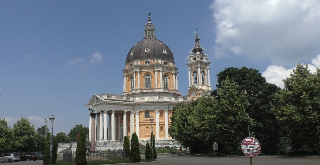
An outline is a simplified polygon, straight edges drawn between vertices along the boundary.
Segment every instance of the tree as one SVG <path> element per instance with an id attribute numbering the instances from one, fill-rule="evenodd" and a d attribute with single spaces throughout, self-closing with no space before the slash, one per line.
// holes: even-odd
<path id="1" fill-rule="evenodd" d="M 152 157 L 152 153 L 151 148 L 148 142 L 147 141 L 145 153 L 145 158 L 146 160 L 150 160 Z"/>
<path id="2" fill-rule="evenodd" d="M 136 133 L 135 132 L 132 134 L 131 141 L 131 145 L 130 160 L 133 162 L 140 162 L 141 159 L 140 154 L 139 145 L 139 141 Z"/>
<path id="3" fill-rule="evenodd" d="M 45 136 L 45 134 L 49 132 L 49 130 L 46 125 L 42 125 L 42 126 L 37 128 L 37 133 L 43 136 Z M 47 129 L 47 130 L 46 131 L 46 129 Z"/>
<path id="4" fill-rule="evenodd" d="M 51 137 L 50 133 L 47 133 L 47 135 L 45 141 L 45 147 L 43 160 L 43 164 L 48 165 L 50 164 L 50 135 Z"/>
<path id="5" fill-rule="evenodd" d="M 69 143 L 70 142 L 67 136 L 64 132 L 60 132 L 56 134 L 56 137 L 57 143 Z"/>
<path id="6" fill-rule="evenodd" d="M 77 137 L 77 145 L 75 161 L 77 165 L 85 165 L 87 164 L 86 155 L 86 137 L 85 128 L 82 128 L 80 131 L 80 132 Z"/>
<path id="7" fill-rule="evenodd" d="M 129 156 L 130 158 L 130 142 L 128 136 L 125 136 L 124 139 L 123 147 L 124 153 L 124 157 L 128 158 Z"/>
<path id="8" fill-rule="evenodd" d="M 52 164 L 56 164 L 57 158 L 57 150 L 58 146 L 57 141 L 55 136 L 53 136 L 53 140 L 52 153 Z"/>
<path id="9" fill-rule="evenodd" d="M 1 131 L 0 136 L 0 154 L 6 152 L 7 152 L 12 150 L 13 136 L 13 132 L 9 126 L 8 125 L 6 120 L 4 120 L 0 119 L 0 133 Z"/>
<path id="10" fill-rule="evenodd" d="M 45 147 L 45 136 L 38 133 L 36 133 L 34 134 L 35 140 L 35 145 L 33 151 L 44 151 Z"/>
<path id="11" fill-rule="evenodd" d="M 309 148 L 311 152 L 316 150 L 319 155 L 320 153 L 320 93 L 320 71 L 318 68 L 316 73 L 310 73 L 307 65 L 305 66 L 298 64 L 290 75 L 290 77 L 284 80 L 284 89 L 279 92 L 275 97 L 272 109 L 280 123 L 282 127 L 286 130 L 284 133 L 289 139 L 290 145 L 297 151 L 300 149 L 305 150 Z"/>
<path id="12" fill-rule="evenodd" d="M 88 127 L 86 127 L 81 124 L 79 125 L 78 123 L 76 126 L 71 129 L 68 135 L 68 137 L 70 142 L 75 142 L 77 141 L 77 137 L 81 130 L 82 129 L 84 129 L 85 137 L 89 136 L 88 135 L 89 131 Z"/>
<path id="13" fill-rule="evenodd" d="M 258 70 L 250 68 L 242 67 L 241 69 L 230 67 L 218 73 L 218 80 L 217 89 L 221 84 L 221 82 L 225 80 L 227 77 L 237 85 L 239 90 L 245 92 L 247 96 L 248 100 L 250 104 L 246 111 L 251 119 L 253 119 L 254 126 L 250 128 L 250 134 L 258 139 L 261 145 L 264 146 L 263 149 L 264 154 L 275 154 L 279 151 L 277 146 L 280 141 L 280 128 L 279 123 L 276 119 L 275 115 L 271 110 L 271 104 L 276 93 L 280 91 L 280 88 L 273 84 L 267 83 L 264 77 L 262 77 Z M 213 90 L 212 95 L 216 95 L 217 90 Z M 248 131 L 246 131 L 248 136 Z"/>
<path id="14" fill-rule="evenodd" d="M 24 152 L 28 151 L 32 151 L 34 149 L 35 141 L 35 130 L 33 125 L 26 119 L 22 117 L 22 118 L 17 121 L 14 125 L 13 127 L 14 139 L 14 147 L 16 151 Z"/>
<path id="15" fill-rule="evenodd" d="M 152 151 L 152 157 L 150 158 L 157 159 L 157 154 L 155 146 L 155 138 L 153 133 L 151 133 L 150 141 L 152 141 L 152 149 L 153 153 Z"/>

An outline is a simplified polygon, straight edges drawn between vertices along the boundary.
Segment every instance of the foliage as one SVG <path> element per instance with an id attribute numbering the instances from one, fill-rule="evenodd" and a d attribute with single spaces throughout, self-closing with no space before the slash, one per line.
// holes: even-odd
<path id="1" fill-rule="evenodd" d="M 60 132 L 56 134 L 57 143 L 69 143 L 70 142 L 67 135 L 63 132 Z"/>
<path id="2" fill-rule="evenodd" d="M 146 146 L 145 155 L 145 159 L 150 160 L 152 157 L 152 153 L 151 148 L 148 142 L 147 142 Z"/>
<path id="3" fill-rule="evenodd" d="M 124 157 L 128 158 L 129 156 L 130 158 L 130 142 L 128 136 L 125 136 L 124 139 L 123 147 L 124 151 Z"/>
<path id="4" fill-rule="evenodd" d="M 172 124 L 169 131 L 171 136 L 180 142 L 184 146 L 191 147 L 191 153 L 198 153 L 201 151 L 206 151 L 206 153 L 210 153 L 212 149 L 211 145 L 215 142 L 218 142 L 220 152 L 229 153 L 235 153 L 239 144 L 245 135 L 247 124 L 247 115 L 245 111 L 249 104 L 245 93 L 241 92 L 235 84 L 227 78 L 224 82 L 223 80 L 216 93 L 217 98 L 209 96 L 203 96 L 188 104 L 181 103 L 174 107 L 172 118 L 171 116 Z"/>
<path id="5" fill-rule="evenodd" d="M 81 128 L 77 138 L 77 145 L 75 161 L 77 165 L 85 165 L 87 164 L 86 155 L 86 132 L 85 134 L 86 129 L 85 128 Z"/>
<path id="6" fill-rule="evenodd" d="M 153 132 L 151 134 L 150 141 L 152 141 L 152 144 L 151 149 L 153 150 L 151 158 L 156 159 L 157 159 L 157 152 L 155 146 L 155 138 Z"/>
<path id="7" fill-rule="evenodd" d="M 245 92 L 247 97 L 250 104 L 246 110 L 249 116 L 253 120 L 250 127 L 250 134 L 258 139 L 261 145 L 264 146 L 263 149 L 264 154 L 275 154 L 279 151 L 277 145 L 280 141 L 280 127 L 278 122 L 274 114 L 271 110 L 271 104 L 275 95 L 281 89 L 275 85 L 267 83 L 264 77 L 262 77 L 258 70 L 250 68 L 242 67 L 241 69 L 230 67 L 218 73 L 218 81 L 217 88 L 221 87 L 221 82 L 225 80 L 227 77 L 237 85 L 239 90 Z M 214 90 L 211 94 L 216 96 L 217 90 Z"/>
<path id="8" fill-rule="evenodd" d="M 46 125 L 42 125 L 42 126 L 37 128 L 37 133 L 43 136 L 45 136 L 45 134 L 49 132 L 49 130 Z M 46 131 L 46 129 L 47 129 L 47 130 Z"/>
<path id="9" fill-rule="evenodd" d="M 50 133 L 47 133 L 47 135 L 45 141 L 45 147 L 44 151 L 43 164 L 48 165 L 50 164 L 50 135 L 51 137 Z"/>
<path id="10" fill-rule="evenodd" d="M 14 125 L 13 127 L 14 141 L 14 149 L 17 151 L 23 152 L 32 151 L 35 144 L 35 131 L 34 127 L 27 119 L 22 117 L 22 118 L 17 121 Z"/>
<path id="11" fill-rule="evenodd" d="M 131 145 L 130 160 L 133 162 L 140 162 L 141 158 L 140 156 L 139 145 L 139 141 L 136 133 L 135 132 L 132 134 L 131 141 Z"/>
<path id="12" fill-rule="evenodd" d="M 285 79 L 284 82 L 285 87 L 280 93 L 276 94 L 272 109 L 280 123 L 282 127 L 286 130 L 284 136 L 288 137 L 291 143 L 291 147 L 297 151 L 302 149 L 309 148 L 316 150 L 320 154 L 320 107 L 320 71 L 318 68 L 316 73 L 310 73 L 307 65 L 305 66 L 298 64 L 289 78 Z"/>
<path id="13" fill-rule="evenodd" d="M 56 164 L 57 158 L 57 152 L 58 146 L 57 141 L 55 136 L 53 136 L 53 140 L 52 153 L 52 164 Z"/>
<path id="14" fill-rule="evenodd" d="M 12 148 L 12 146 L 13 132 L 9 126 L 8 127 L 7 121 L 0 119 L 0 133 L 1 131 L 0 136 L 0 154 L 6 152 L 10 151 Z"/>
<path id="15" fill-rule="evenodd" d="M 85 137 L 85 138 L 88 137 L 89 130 L 88 127 L 86 127 L 81 124 L 79 125 L 78 123 L 76 126 L 71 129 L 68 135 L 69 141 L 71 142 L 75 142 L 77 141 L 77 137 L 81 130 L 82 129 L 84 129 Z"/>
<path id="16" fill-rule="evenodd" d="M 37 144 L 33 147 L 36 147 L 32 150 L 34 151 L 44 151 L 45 147 L 45 136 L 38 133 L 35 133 L 34 138 L 35 136 L 35 144 Z"/>

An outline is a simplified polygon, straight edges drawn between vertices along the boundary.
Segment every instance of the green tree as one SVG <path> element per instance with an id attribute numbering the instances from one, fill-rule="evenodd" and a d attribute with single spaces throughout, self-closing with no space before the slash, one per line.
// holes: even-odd
<path id="1" fill-rule="evenodd" d="M 33 151 L 44 151 L 45 147 L 45 136 L 38 133 L 35 133 L 34 138 L 35 136 L 35 145 Z"/>
<path id="2" fill-rule="evenodd" d="M 78 123 L 76 126 L 71 129 L 68 135 L 68 137 L 70 142 L 75 142 L 77 141 L 77 137 L 81 130 L 82 129 L 84 129 L 85 137 L 89 136 L 88 135 L 89 131 L 88 127 L 86 127 L 81 124 L 79 125 Z"/>
<path id="3" fill-rule="evenodd" d="M 7 121 L 5 120 L 0 119 L 0 133 L 1 131 L 0 136 L 0 154 L 6 152 L 11 151 L 12 149 L 13 137 L 13 133 L 12 129 L 8 126 Z"/>
<path id="4" fill-rule="evenodd" d="M 70 142 L 67 136 L 64 132 L 60 132 L 56 134 L 57 143 L 69 143 Z"/>
<path id="5" fill-rule="evenodd" d="M 57 141 L 55 136 L 53 136 L 53 140 L 52 153 L 52 164 L 56 164 L 57 158 L 57 150 L 58 146 Z"/>
<path id="6" fill-rule="evenodd" d="M 86 129 L 84 128 L 83 127 L 80 131 L 80 132 L 77 137 L 77 145 L 75 161 L 77 165 L 85 165 L 87 164 L 86 155 L 86 132 L 85 134 Z"/>
<path id="7" fill-rule="evenodd" d="M 34 127 L 27 119 L 22 117 L 22 118 L 17 121 L 14 125 L 13 127 L 14 139 L 14 147 L 16 151 L 24 152 L 31 151 L 34 149 L 35 141 L 35 131 Z"/>
<path id="8" fill-rule="evenodd" d="M 49 130 L 46 125 L 42 125 L 42 126 L 37 128 L 37 133 L 43 136 L 45 136 L 45 134 L 49 132 Z M 46 130 L 47 128 L 47 132 Z"/>
<path id="9" fill-rule="evenodd" d="M 150 160 L 152 157 L 152 153 L 151 148 L 148 142 L 147 141 L 145 153 L 145 158 L 146 160 Z"/>
<path id="10" fill-rule="evenodd" d="M 130 142 L 128 136 L 125 136 L 124 139 L 123 147 L 124 151 L 124 157 L 128 158 L 129 156 L 130 158 Z"/>
<path id="11" fill-rule="evenodd" d="M 279 151 L 277 146 L 280 141 L 280 132 L 281 132 L 279 124 L 274 114 L 271 110 L 271 103 L 272 103 L 276 93 L 280 91 L 280 88 L 273 84 L 267 83 L 264 77 L 262 77 L 258 70 L 250 68 L 242 67 L 241 69 L 230 67 L 218 73 L 218 82 L 217 87 L 218 89 L 222 82 L 228 77 L 232 81 L 238 86 L 240 91 L 244 91 L 247 95 L 248 100 L 250 104 L 246 111 L 250 118 L 254 120 L 254 127 L 250 127 L 250 134 L 259 140 L 260 144 L 263 146 L 263 150 L 264 154 L 275 154 Z M 217 90 L 212 91 L 212 95 L 216 95 Z M 248 136 L 248 131 L 246 131 Z"/>
<path id="12" fill-rule="evenodd" d="M 47 135 L 45 141 L 45 147 L 43 160 L 43 164 L 48 165 L 50 164 L 50 135 L 51 137 L 50 133 L 47 133 Z"/>
<path id="13" fill-rule="evenodd" d="M 135 132 L 132 134 L 131 141 L 131 145 L 130 160 L 133 162 L 140 162 L 141 159 L 140 154 L 139 145 L 139 141 L 136 133 Z"/>
<path id="14" fill-rule="evenodd" d="M 153 159 L 157 159 L 157 154 L 155 146 L 155 138 L 153 133 L 151 133 L 150 141 L 152 141 L 152 152 L 153 150 L 152 154 L 153 156 L 152 157 Z"/>
<path id="15" fill-rule="evenodd" d="M 317 151 L 318 154 L 320 154 L 320 96 L 320 71 L 318 68 L 316 73 L 310 73 L 307 65 L 305 66 L 298 64 L 294 70 L 290 77 L 284 80 L 284 89 L 276 95 L 273 105 L 272 109 L 275 114 L 281 125 L 285 130 L 285 136 L 289 138 L 290 145 L 297 151 L 300 149 L 307 150 L 309 147 L 310 151 Z"/>

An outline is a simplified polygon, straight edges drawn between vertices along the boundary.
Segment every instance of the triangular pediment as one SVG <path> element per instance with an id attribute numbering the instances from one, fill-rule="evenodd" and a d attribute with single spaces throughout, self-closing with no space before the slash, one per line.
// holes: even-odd
<path id="1" fill-rule="evenodd" d="M 100 96 L 96 95 L 93 95 L 90 99 L 88 103 L 87 102 L 86 107 L 91 107 L 95 105 L 103 102 L 103 100 Z"/>

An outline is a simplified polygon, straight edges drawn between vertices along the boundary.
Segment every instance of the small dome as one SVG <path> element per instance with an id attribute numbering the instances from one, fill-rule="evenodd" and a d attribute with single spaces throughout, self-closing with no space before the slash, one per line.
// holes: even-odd
<path id="1" fill-rule="evenodd" d="M 174 63 L 174 59 L 173 54 L 167 45 L 161 41 L 155 38 L 144 38 L 133 46 L 128 53 L 126 59 L 126 63 L 139 59 L 151 59 L 149 58 L 158 59 L 162 59 L 166 60 L 171 61 Z"/>

